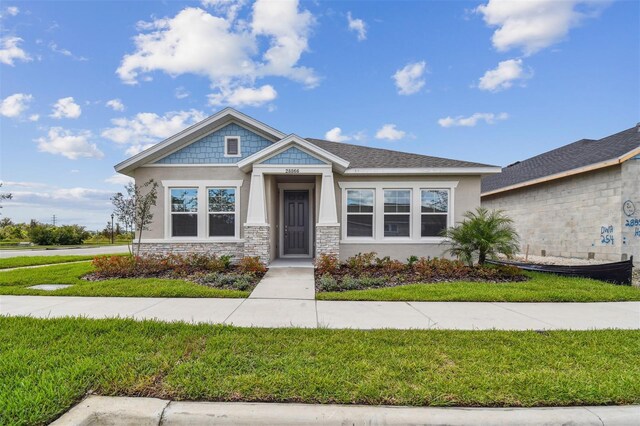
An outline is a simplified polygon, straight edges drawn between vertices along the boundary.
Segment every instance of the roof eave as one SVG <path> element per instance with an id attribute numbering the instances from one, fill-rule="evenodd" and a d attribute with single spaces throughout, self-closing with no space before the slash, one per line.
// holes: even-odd
<path id="1" fill-rule="evenodd" d="M 501 168 L 496 166 L 483 166 L 481 167 L 441 167 L 419 168 L 357 168 L 347 169 L 343 174 L 350 175 L 440 175 L 445 174 L 468 175 L 485 175 L 499 173 L 501 172 Z"/>
<path id="2" fill-rule="evenodd" d="M 482 197 L 488 196 L 517 189 L 551 181 L 595 170 L 613 166 L 620 164 L 640 154 L 640 146 L 626 153 L 619 157 L 593 164 L 557 173 L 539 178 L 526 181 L 489 191 L 481 193 Z"/>

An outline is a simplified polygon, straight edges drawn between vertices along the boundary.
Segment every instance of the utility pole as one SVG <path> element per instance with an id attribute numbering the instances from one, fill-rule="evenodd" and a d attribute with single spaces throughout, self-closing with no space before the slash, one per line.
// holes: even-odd
<path id="1" fill-rule="evenodd" d="M 56 216 L 54 213 L 52 217 L 52 221 L 54 228 L 56 225 Z"/>

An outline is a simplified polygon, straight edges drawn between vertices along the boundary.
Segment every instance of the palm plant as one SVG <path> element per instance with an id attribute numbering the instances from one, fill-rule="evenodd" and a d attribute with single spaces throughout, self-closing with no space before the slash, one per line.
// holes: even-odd
<path id="1" fill-rule="evenodd" d="M 499 253 L 511 258 L 518 250 L 519 237 L 513 226 L 513 220 L 506 216 L 503 211 L 497 210 L 490 211 L 483 207 L 478 207 L 475 212 L 469 211 L 464 214 L 465 218 L 461 224 L 443 231 L 442 235 L 451 241 L 446 242 L 451 246 L 444 252 L 456 257 L 472 266 L 476 255 L 479 264 L 484 264 L 487 258 L 495 258 Z"/>

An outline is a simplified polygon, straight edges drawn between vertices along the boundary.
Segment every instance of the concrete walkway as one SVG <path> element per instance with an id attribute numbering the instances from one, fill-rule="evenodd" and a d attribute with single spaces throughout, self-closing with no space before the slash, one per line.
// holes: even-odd
<path id="1" fill-rule="evenodd" d="M 638 424 L 640 417 L 640 406 L 549 407 L 541 408 L 462 408 L 408 407 L 302 404 L 194 402 L 170 401 L 153 398 L 138 398 L 90 396 L 50 425 L 63 426 L 97 424 L 164 425 L 318 425 L 448 425 L 452 426 L 473 425 L 501 425 L 505 426 L 556 425 L 623 426 Z"/>
<path id="2" fill-rule="evenodd" d="M 309 328 L 398 329 L 514 330 L 567 329 L 580 330 L 613 328 L 624 329 L 640 329 L 640 302 L 576 303 L 495 303 L 473 302 L 376 302 L 320 301 L 301 299 L 250 298 L 246 299 L 94 297 L 40 296 L 2 296 L 0 298 L 0 315 L 48 318 L 72 316 L 83 316 L 91 318 L 124 317 L 138 319 L 153 319 L 163 321 L 182 321 L 192 323 L 226 324 L 251 327 L 300 327 Z"/>
<path id="3" fill-rule="evenodd" d="M 119 245 L 115 246 L 110 246 L 87 248 L 48 249 L 50 250 L 37 249 L 11 250 L 0 250 L 0 258 L 8 258 L 30 256 L 46 256 L 79 255 L 101 255 L 110 254 L 127 253 L 129 250 L 127 245 Z"/>
<path id="4" fill-rule="evenodd" d="M 251 299 L 261 298 L 264 299 L 292 299 L 315 300 L 315 290 L 314 269 L 312 264 L 307 267 L 295 267 L 271 265 L 266 274 L 259 283 L 249 297 Z"/>

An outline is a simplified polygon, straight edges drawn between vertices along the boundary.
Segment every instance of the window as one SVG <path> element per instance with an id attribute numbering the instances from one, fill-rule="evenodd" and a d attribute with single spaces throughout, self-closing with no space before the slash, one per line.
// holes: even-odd
<path id="1" fill-rule="evenodd" d="M 234 237 L 236 228 L 236 188 L 208 188 L 208 195 L 209 237 Z"/>
<path id="2" fill-rule="evenodd" d="M 240 137 L 234 136 L 226 136 L 225 139 L 225 157 L 237 157 L 241 156 L 240 149 Z"/>
<path id="3" fill-rule="evenodd" d="M 171 206 L 171 237 L 197 237 L 198 225 L 198 190 L 195 188 L 170 188 Z"/>
<path id="4" fill-rule="evenodd" d="M 423 189 L 421 192 L 421 237 L 436 237 L 441 236 L 441 232 L 447 228 L 448 223 L 449 201 L 449 191 L 445 189 Z"/>
<path id="5" fill-rule="evenodd" d="M 374 221 L 374 189 L 349 189 L 347 192 L 347 237 L 373 237 Z"/>
<path id="6" fill-rule="evenodd" d="M 384 190 L 384 237 L 410 237 L 411 221 L 411 190 L 406 189 L 400 190 Z"/>

